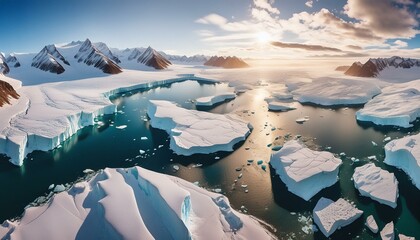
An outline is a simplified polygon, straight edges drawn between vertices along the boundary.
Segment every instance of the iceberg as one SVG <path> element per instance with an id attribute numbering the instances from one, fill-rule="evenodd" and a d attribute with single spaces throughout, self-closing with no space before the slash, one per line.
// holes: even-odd
<path id="1" fill-rule="evenodd" d="M 398 191 L 398 182 L 394 174 L 377 167 L 373 163 L 369 163 L 359 167 L 356 167 L 353 176 L 354 184 L 361 194 L 363 196 L 369 197 L 374 200 L 382 204 L 387 205 L 395 209 L 397 205 Z"/>
<path id="2" fill-rule="evenodd" d="M 216 95 L 205 97 L 200 98 L 196 99 L 196 106 L 206 107 L 210 107 L 223 102 L 227 100 L 230 100 L 236 98 L 236 94 L 233 92 L 227 92 L 225 93 L 221 93 Z"/>
<path id="3" fill-rule="evenodd" d="M 31 207 L 26 209 L 21 219 L 13 221 L 5 221 L 0 228 L 0 239 L 14 239 L 147 239 L 208 239 L 275 239 L 254 217 L 237 212 L 231 207 L 227 198 L 219 194 L 209 192 L 193 184 L 179 178 L 157 173 L 138 167 L 127 169 L 106 169 L 100 171 L 88 181 L 78 182 L 67 191 L 56 194 L 44 205 L 37 207 Z"/>
<path id="4" fill-rule="evenodd" d="M 403 138 L 393 140 L 385 145 L 385 158 L 384 162 L 389 165 L 394 166 L 404 171 L 411 179 L 414 185 L 420 190 L 420 134 L 416 134 L 418 135 L 407 136 Z"/>
<path id="5" fill-rule="evenodd" d="M 378 230 L 378 226 L 373 216 L 371 215 L 369 215 L 366 220 L 365 224 L 373 233 L 377 233 L 379 229 Z"/>
<path id="6" fill-rule="evenodd" d="M 307 201 L 324 188 L 331 186 L 338 181 L 339 166 L 342 164 L 342 160 L 335 157 L 332 153 L 324 151 L 314 151 L 305 147 L 299 142 L 295 140 L 292 140 L 285 143 L 283 147 L 278 151 L 271 155 L 270 162 L 271 166 L 275 169 L 280 178 L 285 184 L 289 191 Z"/>
<path id="7" fill-rule="evenodd" d="M 400 240 L 415 240 L 415 238 L 413 237 L 408 236 L 401 234 L 398 235 L 398 236 Z"/>
<path id="8" fill-rule="evenodd" d="M 294 99 L 302 103 L 312 103 L 326 106 L 337 105 L 345 105 L 364 104 L 382 91 L 374 84 L 370 82 L 357 80 L 343 79 L 322 78 L 315 80 L 311 83 L 298 84 L 297 86 L 289 86 L 297 89 L 290 89 Z"/>
<path id="9" fill-rule="evenodd" d="M 295 110 L 296 108 L 291 104 L 287 104 L 280 102 L 274 101 L 272 101 L 268 103 L 268 109 L 272 111 L 284 111 Z"/>
<path id="10" fill-rule="evenodd" d="M 378 125 L 390 125 L 408 128 L 412 126 L 412 122 L 416 120 L 420 115 L 420 80 L 416 80 L 410 82 L 398 84 L 393 84 L 393 85 L 382 89 L 382 93 L 371 100 L 360 110 L 355 114 L 358 121 L 368 121 Z"/>
<path id="11" fill-rule="evenodd" d="M 328 237 L 332 234 L 338 229 L 345 226 L 349 225 L 363 214 L 363 211 L 360 210 L 351 205 L 349 202 L 342 198 L 339 199 L 335 202 L 332 200 L 322 197 L 317 203 L 313 211 L 313 215 L 314 221 L 323 234 Z"/>
<path id="12" fill-rule="evenodd" d="M 381 239 L 384 240 L 394 240 L 395 236 L 394 230 L 394 226 L 393 222 L 387 223 L 380 233 Z"/>
<path id="13" fill-rule="evenodd" d="M 250 124 L 247 123 L 233 115 L 224 115 L 186 109 L 179 107 L 174 103 L 167 101 L 155 100 L 151 100 L 149 104 L 147 112 L 152 126 L 166 131 L 170 137 L 170 147 L 176 154 L 188 156 L 199 153 L 206 154 L 221 151 L 233 151 L 233 146 L 238 143 L 245 140 L 250 133 Z"/>

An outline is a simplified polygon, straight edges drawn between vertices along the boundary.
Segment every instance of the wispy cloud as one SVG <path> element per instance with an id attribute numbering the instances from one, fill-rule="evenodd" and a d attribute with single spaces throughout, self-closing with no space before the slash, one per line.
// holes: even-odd
<path id="1" fill-rule="evenodd" d="M 342 50 L 337 48 L 325 47 L 326 46 L 317 45 L 303 44 L 297 43 L 293 43 L 275 42 L 271 42 L 272 45 L 277 47 L 284 48 L 288 48 L 301 49 L 309 51 L 325 51 L 342 52 Z"/>

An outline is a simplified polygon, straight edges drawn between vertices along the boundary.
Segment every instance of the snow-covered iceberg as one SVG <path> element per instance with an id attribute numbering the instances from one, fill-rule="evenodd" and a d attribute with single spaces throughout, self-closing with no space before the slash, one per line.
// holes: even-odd
<path id="1" fill-rule="evenodd" d="M 355 168 L 355 171 L 353 175 L 354 184 L 361 194 L 363 196 L 369 197 L 378 202 L 389 206 L 393 208 L 397 207 L 398 189 L 398 182 L 394 174 L 377 167 L 373 163 L 369 163 L 359 167 Z"/>
<path id="2" fill-rule="evenodd" d="M 332 185 L 337 182 L 338 178 L 339 167 L 342 163 L 341 159 L 336 158 L 332 153 L 324 151 L 320 152 L 311 150 L 305 147 L 300 142 L 293 140 L 285 143 L 282 149 L 275 153 L 271 156 L 270 163 L 287 187 L 289 191 L 306 200 L 308 200 L 321 190 Z"/>
<path id="3" fill-rule="evenodd" d="M 373 83 L 365 81 L 345 79 L 322 78 L 314 80 L 312 83 L 304 83 L 291 87 L 290 88 L 295 100 L 304 103 L 312 103 L 326 106 L 335 105 L 341 105 L 364 104 L 382 91 Z"/>
<path id="4" fill-rule="evenodd" d="M 227 92 L 225 93 L 221 93 L 216 95 L 205 97 L 203 97 L 196 99 L 196 106 L 204 106 L 209 107 L 225 101 L 228 100 L 234 99 L 236 96 L 237 95 L 233 92 Z"/>
<path id="5" fill-rule="evenodd" d="M 382 240 L 394 240 L 395 236 L 394 229 L 394 224 L 395 223 L 391 222 L 387 224 L 386 224 L 384 228 L 381 230 L 380 235 Z"/>
<path id="6" fill-rule="evenodd" d="M 179 107 L 174 103 L 167 101 L 155 100 L 151 100 L 148 107 L 148 114 L 152 126 L 166 131 L 170 137 L 170 148 L 177 154 L 187 156 L 198 153 L 211 153 L 219 151 L 233 151 L 233 146 L 237 143 L 245 140 L 250 133 L 250 125 L 242 120 L 232 115 L 224 115 L 186 109 Z"/>
<path id="7" fill-rule="evenodd" d="M 379 229 L 378 230 L 378 226 L 373 216 L 371 215 L 369 215 L 366 220 L 365 224 L 373 233 L 377 233 Z"/>
<path id="8" fill-rule="evenodd" d="M 381 90 L 383 92 L 371 100 L 365 105 L 363 109 L 359 110 L 356 114 L 357 119 L 361 121 L 369 121 L 378 125 L 392 125 L 407 128 L 412 126 L 412 122 L 416 120 L 416 118 L 420 117 L 420 80 L 416 80 L 410 82 L 398 84 L 394 84 Z"/>
<path id="9" fill-rule="evenodd" d="M 342 197 L 335 202 L 332 200 L 325 198 L 321 198 L 316 205 L 313 211 L 313 215 L 314 221 L 325 236 L 328 237 L 332 234 L 338 229 L 345 226 L 349 225 L 363 214 L 363 211 L 356 208 Z"/>
<path id="10" fill-rule="evenodd" d="M 106 169 L 98 173 L 90 180 L 77 183 L 69 190 L 55 195 L 48 203 L 38 207 L 27 208 L 19 221 L 5 221 L 0 227 L 0 239 L 6 239 L 148 239 L 270 239 L 274 238 L 255 218 L 240 213 L 232 209 L 227 198 L 219 194 L 209 192 L 193 184 L 179 178 L 157 173 L 138 167 L 126 169 Z"/>
<path id="11" fill-rule="evenodd" d="M 272 101 L 268 103 L 268 109 L 272 111 L 287 111 L 294 110 L 297 108 L 292 105 L 294 104 L 287 104 L 280 102 L 274 101 Z"/>
<path id="12" fill-rule="evenodd" d="M 385 158 L 384 162 L 389 165 L 394 166 L 402 170 L 408 174 L 412 181 L 415 186 L 420 190 L 420 134 L 411 136 L 407 136 L 403 138 L 394 140 L 390 142 L 385 145 Z"/>

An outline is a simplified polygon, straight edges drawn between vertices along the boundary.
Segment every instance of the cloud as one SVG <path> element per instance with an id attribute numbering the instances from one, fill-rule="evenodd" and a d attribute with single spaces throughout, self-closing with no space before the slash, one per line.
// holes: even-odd
<path id="1" fill-rule="evenodd" d="M 312 8 L 313 6 L 313 0 L 308 0 L 305 4 L 306 6 Z"/>
<path id="2" fill-rule="evenodd" d="M 316 55 L 312 55 L 309 57 L 320 58 L 356 58 L 365 57 L 369 56 L 369 54 L 363 53 L 350 52 L 346 52 L 343 54 L 326 54 Z"/>
<path id="3" fill-rule="evenodd" d="M 253 2 L 256 7 L 262 9 L 263 9 L 269 12 L 269 13 L 276 14 L 280 14 L 280 13 L 279 9 L 275 8 L 270 4 L 273 4 L 274 2 L 274 0 L 254 0 Z"/>
<path id="4" fill-rule="evenodd" d="M 400 40 L 397 40 L 393 43 L 395 47 L 400 48 L 404 48 L 408 46 L 408 43 Z"/>
<path id="5" fill-rule="evenodd" d="M 346 47 L 350 49 L 357 50 L 362 50 L 363 48 L 359 46 L 355 45 L 347 45 Z"/>
<path id="6" fill-rule="evenodd" d="M 344 7 L 344 13 L 348 16 L 359 21 L 357 25 L 363 28 L 369 29 L 377 35 L 384 38 L 410 38 L 415 36 L 419 31 L 414 28 L 418 26 L 418 23 L 415 18 L 406 7 L 401 8 L 393 4 L 391 0 L 348 0 L 347 4 Z"/>
<path id="7" fill-rule="evenodd" d="M 313 45 L 307 44 L 293 43 L 275 42 L 271 42 L 272 45 L 277 47 L 284 48 L 288 48 L 301 49 L 309 51 L 325 51 L 342 52 L 342 50 L 335 48 L 327 47 L 319 45 Z"/>
<path id="8" fill-rule="evenodd" d="M 418 2 L 416 6 L 419 8 L 420 8 L 420 1 L 419 4 Z"/>
<path id="9" fill-rule="evenodd" d="M 201 18 L 196 20 L 196 23 L 206 24 L 221 25 L 225 24 L 227 21 L 227 19 L 217 14 L 213 13 Z"/>

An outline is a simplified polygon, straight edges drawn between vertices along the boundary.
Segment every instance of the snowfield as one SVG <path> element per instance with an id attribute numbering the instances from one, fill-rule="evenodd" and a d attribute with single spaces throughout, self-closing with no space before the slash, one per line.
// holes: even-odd
<path id="1" fill-rule="evenodd" d="M 174 103 L 166 101 L 152 100 L 149 104 L 147 112 L 152 126 L 166 131 L 170 136 L 170 147 L 176 154 L 189 156 L 198 153 L 211 153 L 219 151 L 233 151 L 233 146 L 237 143 L 245 140 L 250 133 L 250 125 L 243 121 L 233 115 L 225 115 L 193 110 L 189 110 L 179 107 Z"/>
<path id="2" fill-rule="evenodd" d="M 270 162 L 271 166 L 275 169 L 280 178 L 285 184 L 289 191 L 307 201 L 324 188 L 331 186 L 338 181 L 338 177 L 339 167 L 342 163 L 341 159 L 335 158 L 333 154 L 325 151 L 321 152 L 311 150 L 305 147 L 300 142 L 293 140 L 285 143 L 282 149 L 271 156 Z"/>
<path id="3" fill-rule="evenodd" d="M 394 140 L 390 142 L 385 145 L 385 158 L 384 162 L 389 165 L 394 166 L 398 168 L 403 170 L 411 179 L 414 185 L 420 190 L 420 134 L 411 136 L 407 136 L 403 138 Z"/>
<path id="4" fill-rule="evenodd" d="M 271 239 L 275 238 L 252 216 L 242 214 L 232 209 L 227 198 L 219 194 L 209 192 L 193 184 L 179 178 L 157 173 L 138 167 L 127 169 L 106 169 L 99 172 L 90 180 L 77 183 L 69 190 L 55 195 L 49 202 L 41 206 L 26 209 L 22 219 L 13 222 L 5 221 L 0 227 L 0 238 L 45 240 L 52 239 L 214 239 Z"/>

